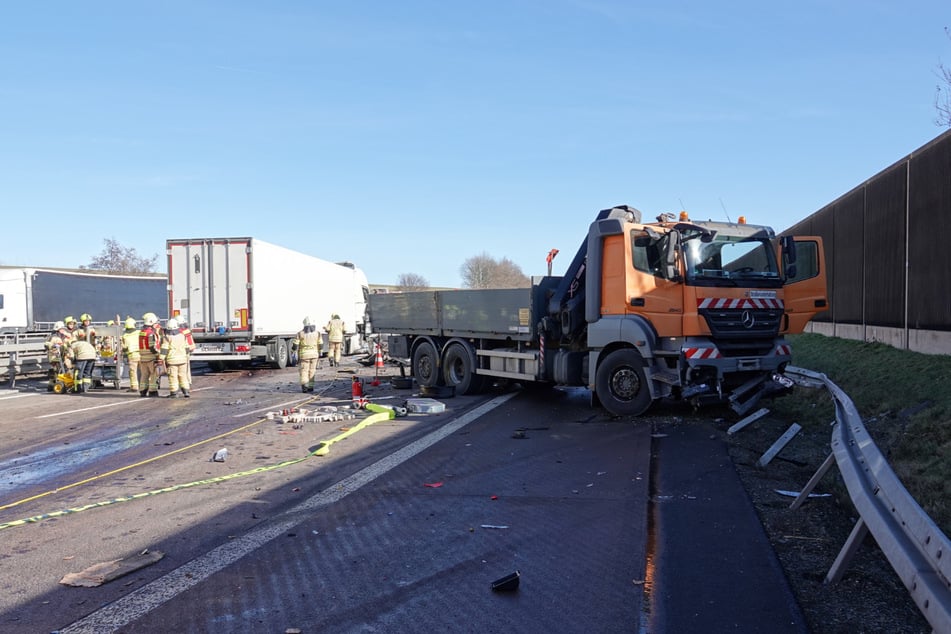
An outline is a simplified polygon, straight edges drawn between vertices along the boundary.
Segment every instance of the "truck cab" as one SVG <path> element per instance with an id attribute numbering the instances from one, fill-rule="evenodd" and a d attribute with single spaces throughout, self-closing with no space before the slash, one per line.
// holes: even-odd
<path id="1" fill-rule="evenodd" d="M 813 315 L 828 308 L 821 237 L 777 237 L 769 227 L 738 222 L 691 221 L 684 212 L 677 218 L 665 213 L 653 223 L 641 223 L 636 209 L 616 208 L 592 225 L 587 244 L 587 276 L 597 273 L 601 284 L 593 286 L 589 279 L 586 317 L 590 388 L 609 410 L 637 414 L 658 398 L 673 397 L 701 400 L 728 400 L 737 413 L 746 412 L 762 396 L 792 385 L 781 375 L 792 354 L 784 335 L 801 332 Z"/>

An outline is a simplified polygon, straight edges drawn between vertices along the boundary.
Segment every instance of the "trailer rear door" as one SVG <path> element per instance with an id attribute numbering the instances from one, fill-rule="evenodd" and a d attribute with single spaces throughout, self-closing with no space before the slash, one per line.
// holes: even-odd
<path id="1" fill-rule="evenodd" d="M 167 240 L 169 284 L 169 315 L 185 320 L 196 334 L 217 335 L 249 331 L 251 320 L 250 238 L 215 238 L 217 239 Z"/>

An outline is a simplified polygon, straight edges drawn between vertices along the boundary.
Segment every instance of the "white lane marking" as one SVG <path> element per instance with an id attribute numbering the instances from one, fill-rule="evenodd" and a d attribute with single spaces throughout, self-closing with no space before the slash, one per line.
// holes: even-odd
<path id="1" fill-rule="evenodd" d="M 105 404 L 55 413 L 38 416 L 35 418 L 40 419 L 54 417 L 88 411 L 104 408 L 113 407 L 123 405 L 127 405 L 151 401 L 151 398 L 131 397 L 118 402 Z M 191 391 L 199 391 L 213 388 L 207 387 L 205 388 L 199 388 Z"/>
<path id="2" fill-rule="evenodd" d="M 38 395 L 38 393 L 14 393 L 16 394 L 0 396 L 0 400 L 6 400 L 10 399 L 19 398 Z"/>
<path id="3" fill-rule="evenodd" d="M 35 418 L 41 419 L 67 415 L 99 409 L 124 405 L 129 405 L 147 401 L 148 399 L 131 398 L 123 401 L 76 409 L 55 413 L 38 416 Z"/>
<path id="4" fill-rule="evenodd" d="M 216 548 L 79 620 L 59 630 L 62 634 L 93 634 L 105 631 L 117 631 L 145 615 L 216 573 L 313 516 L 312 511 L 339 501 L 384 474 L 512 398 L 518 393 L 514 392 L 499 396 L 455 419 L 440 428 L 318 493 L 278 516 L 272 521 Z"/>

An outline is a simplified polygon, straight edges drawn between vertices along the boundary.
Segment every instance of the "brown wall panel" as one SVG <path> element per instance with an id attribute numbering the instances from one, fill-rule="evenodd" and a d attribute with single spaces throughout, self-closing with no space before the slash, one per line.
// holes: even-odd
<path id="1" fill-rule="evenodd" d="M 905 303 L 905 218 L 907 162 L 902 162 L 877 176 L 866 185 L 865 232 L 864 256 L 865 320 L 867 324 L 899 328 L 904 327 Z"/>
<path id="2" fill-rule="evenodd" d="M 832 248 L 828 250 L 833 259 L 835 285 L 830 294 L 834 319 L 837 323 L 852 324 L 862 324 L 864 288 L 863 280 L 864 254 L 863 250 L 864 228 L 865 188 L 858 188 L 838 200 L 834 206 L 834 242 Z"/>
<path id="3" fill-rule="evenodd" d="M 951 331 L 951 251 L 948 247 L 948 239 L 951 234 L 951 137 L 945 137 L 944 141 L 928 146 L 911 159 L 909 175 L 908 254 L 909 293 L 908 327 L 915 329 Z"/>

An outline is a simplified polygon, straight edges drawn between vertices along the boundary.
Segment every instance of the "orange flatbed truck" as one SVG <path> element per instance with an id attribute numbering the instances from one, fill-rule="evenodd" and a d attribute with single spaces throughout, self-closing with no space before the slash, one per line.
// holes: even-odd
<path id="1" fill-rule="evenodd" d="M 409 359 L 413 375 L 422 387 L 452 386 L 458 394 L 477 393 L 496 380 L 588 387 L 594 405 L 600 405 L 616 416 L 639 416 L 659 399 L 687 400 L 696 405 L 725 401 L 739 415 L 745 414 L 763 397 L 787 392 L 794 384 L 782 373 L 792 357 L 786 335 L 801 333 L 812 316 L 828 309 L 823 245 L 820 237 L 778 236 L 769 227 L 738 222 L 693 221 L 686 215 L 661 214 L 655 222 L 642 223 L 641 212 L 627 205 L 601 210 L 564 275 L 534 278 L 530 288 L 431 291 L 369 295 L 369 314 L 372 331 L 386 337 L 390 357 Z"/>

